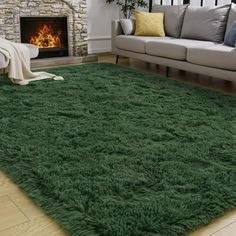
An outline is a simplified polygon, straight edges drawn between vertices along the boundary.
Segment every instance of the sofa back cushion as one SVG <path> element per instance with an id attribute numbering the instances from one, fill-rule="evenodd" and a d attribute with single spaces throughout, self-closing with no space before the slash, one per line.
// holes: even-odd
<path id="1" fill-rule="evenodd" d="M 169 36 L 177 38 L 181 37 L 180 36 L 183 22 L 185 11 L 188 5 L 176 5 L 172 6 L 168 5 L 159 5 L 155 4 L 153 7 L 152 12 L 157 12 L 155 13 L 163 12 L 164 14 L 164 26 L 166 35 Z"/>
<path id="2" fill-rule="evenodd" d="M 205 7 L 189 6 L 186 10 L 181 34 L 181 38 L 188 38 L 193 39 L 210 41 L 217 42 L 222 42 L 224 38 L 224 35 L 226 27 L 226 23 L 228 18 L 228 13 L 231 5 L 224 5 L 217 7 Z"/>
<path id="3" fill-rule="evenodd" d="M 232 26 L 232 25 L 236 19 L 236 4 L 232 3 L 229 13 L 227 25 L 226 31 L 226 35 L 224 36 L 226 36 L 228 32 Z"/>

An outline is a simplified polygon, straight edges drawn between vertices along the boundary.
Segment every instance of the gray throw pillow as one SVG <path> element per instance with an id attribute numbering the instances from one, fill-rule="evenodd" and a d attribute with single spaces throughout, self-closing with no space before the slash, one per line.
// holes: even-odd
<path id="1" fill-rule="evenodd" d="M 189 6 L 187 5 L 173 5 L 175 6 L 167 5 L 159 5 L 155 4 L 153 7 L 152 12 L 158 13 L 160 12 L 164 12 L 164 26 L 166 35 L 169 36 L 173 37 L 178 38 L 180 37 L 183 21 L 186 9 Z"/>
<path id="2" fill-rule="evenodd" d="M 227 33 L 224 41 L 224 44 L 228 46 L 235 47 L 236 45 L 236 21 L 234 21 Z"/>
<path id="3" fill-rule="evenodd" d="M 131 19 L 120 19 L 121 26 L 123 31 L 125 35 L 133 35 L 135 31 L 135 20 Z"/>
<path id="4" fill-rule="evenodd" d="M 232 25 L 236 19 L 236 4 L 232 3 L 231 6 L 231 10 L 230 8 L 229 15 L 227 25 L 225 37 L 226 37 L 226 36 Z"/>
<path id="5" fill-rule="evenodd" d="M 217 42 L 221 42 L 224 40 L 224 36 L 228 14 L 231 5 L 224 5 L 217 7 L 203 7 L 189 6 L 186 11 L 185 15 L 181 34 L 181 38 L 186 38 L 199 40 L 203 40 Z"/>

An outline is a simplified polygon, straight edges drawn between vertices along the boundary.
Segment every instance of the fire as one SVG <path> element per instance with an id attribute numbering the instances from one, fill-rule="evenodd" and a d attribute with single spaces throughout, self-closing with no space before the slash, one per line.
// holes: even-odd
<path id="1" fill-rule="evenodd" d="M 44 25 L 40 27 L 37 33 L 39 35 L 35 36 L 31 36 L 30 43 L 35 45 L 40 48 L 58 48 L 62 47 L 61 39 L 60 38 L 61 32 L 54 33 L 54 30 L 53 30 L 51 25 L 48 25 L 44 24 Z"/>

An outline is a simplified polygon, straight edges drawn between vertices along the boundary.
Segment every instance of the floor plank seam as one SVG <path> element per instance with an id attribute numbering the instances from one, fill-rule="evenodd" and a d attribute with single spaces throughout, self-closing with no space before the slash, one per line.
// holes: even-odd
<path id="1" fill-rule="evenodd" d="M 41 218 L 45 217 L 45 215 L 43 216 L 41 216 L 32 220 L 31 220 L 27 218 L 28 220 L 24 222 L 22 222 L 13 226 L 11 226 L 7 228 L 0 231 L 0 233 L 10 230 L 17 227 L 20 227 L 21 225 L 28 224 L 35 221 L 36 220 L 40 219 Z M 50 222 L 47 223 L 50 224 Z M 2 236 L 1 234 L 0 236 Z"/>
<path id="2" fill-rule="evenodd" d="M 236 220 L 234 220 L 234 221 L 228 224 L 221 228 L 209 235 L 209 236 L 213 236 L 217 233 L 228 227 L 233 224 L 236 223 Z"/>
<path id="3" fill-rule="evenodd" d="M 23 224 L 30 223 L 30 220 L 26 220 L 28 221 L 22 222 L 13 226 L 11 226 L 0 231 L 0 233 L 7 231 L 13 228 L 18 227 Z M 0 236 L 2 236 L 1 234 Z"/>
<path id="4" fill-rule="evenodd" d="M 30 222 L 31 220 L 23 211 L 15 202 L 8 194 L 7 196 L 8 198 L 16 207 Z"/>

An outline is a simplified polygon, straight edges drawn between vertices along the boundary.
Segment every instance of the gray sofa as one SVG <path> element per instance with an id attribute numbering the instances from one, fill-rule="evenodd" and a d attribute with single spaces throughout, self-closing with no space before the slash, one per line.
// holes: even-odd
<path id="1" fill-rule="evenodd" d="M 212 8 L 206 7 L 195 7 L 186 5 L 178 6 L 163 6 L 157 5 L 153 7 L 153 12 L 164 12 L 165 16 L 164 25 L 166 33 L 166 37 L 154 37 L 136 36 L 132 34 L 133 30 L 125 34 L 120 20 L 114 20 L 112 23 L 112 52 L 117 55 L 117 63 L 119 55 L 131 58 L 139 59 L 148 62 L 166 66 L 168 73 L 168 68 L 170 67 L 199 74 L 207 75 L 212 77 L 216 77 L 231 81 L 236 81 L 236 52 L 235 48 L 224 45 L 224 40 L 225 36 L 232 24 L 236 19 L 236 4 L 231 4 Z M 129 28 L 135 27 L 135 21 L 130 22 Z"/>
<path id="2" fill-rule="evenodd" d="M 39 51 L 38 47 L 35 46 L 31 44 L 23 44 L 26 45 L 30 50 L 30 55 L 31 59 L 34 58 L 36 58 L 38 56 L 39 52 Z M 9 60 L 0 52 L 0 69 L 5 69 L 8 65 L 9 64 Z"/>

